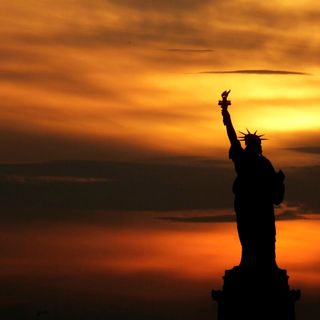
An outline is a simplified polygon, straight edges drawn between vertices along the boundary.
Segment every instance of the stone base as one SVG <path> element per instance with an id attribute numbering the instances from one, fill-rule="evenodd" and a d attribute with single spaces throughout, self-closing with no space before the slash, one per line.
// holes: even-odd
<path id="1" fill-rule="evenodd" d="M 295 303 L 300 297 L 300 290 L 289 290 L 287 271 L 282 269 L 266 270 L 257 270 L 243 269 L 239 267 L 234 267 L 233 269 L 225 271 L 224 282 L 222 290 L 212 290 L 212 297 L 218 304 L 218 320 L 252 319 L 285 320 L 295 320 L 295 311 L 294 307 Z"/>

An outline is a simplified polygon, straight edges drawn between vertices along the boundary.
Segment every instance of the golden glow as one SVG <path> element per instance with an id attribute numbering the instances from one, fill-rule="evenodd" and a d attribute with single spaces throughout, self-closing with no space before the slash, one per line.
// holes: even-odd
<path id="1" fill-rule="evenodd" d="M 231 88 L 232 105 L 230 109 L 236 129 L 256 128 L 272 137 L 281 132 L 298 134 L 294 146 L 299 147 L 307 142 L 303 139 L 310 130 L 319 134 L 319 107 L 320 102 L 316 44 L 318 40 L 317 33 L 312 33 L 312 41 L 305 39 L 316 22 L 309 11 L 297 13 L 296 9 L 303 10 L 297 1 L 279 6 L 277 12 L 273 12 L 268 4 L 257 7 L 253 1 L 228 4 L 223 2 L 212 5 L 189 4 L 185 7 L 178 4 L 156 3 L 152 5 L 117 2 L 86 1 L 66 3 L 62 1 L 27 1 L 2 1 L 1 8 L 6 14 L 0 22 L 2 41 L 1 48 L 3 53 L 0 60 L 0 92 L 1 100 L 0 119 L 10 130 L 36 134 L 42 136 L 72 137 L 81 141 L 85 138 L 94 141 L 107 151 L 104 158 L 108 158 L 108 143 L 103 144 L 104 140 L 117 139 L 120 144 L 138 146 L 140 150 L 178 154 L 205 155 L 216 158 L 225 158 L 228 143 L 217 103 L 222 90 Z M 230 74 L 200 73 L 204 71 L 242 70 L 283 70 L 305 72 L 311 75 L 251 74 Z M 275 149 L 282 148 L 283 156 L 295 164 L 297 155 L 286 149 L 288 141 L 279 142 L 275 140 L 269 144 L 271 155 Z M 172 20 L 174 10 L 184 11 L 184 21 Z M 291 15 L 300 19 L 300 24 L 292 25 L 287 17 Z M 70 157 L 62 147 L 56 158 L 66 158 Z M 42 160 L 43 153 L 34 153 L 34 160 Z M 265 23 L 264 19 L 268 16 L 275 24 Z M 291 30 L 285 27 L 286 23 L 295 30 L 293 39 Z M 12 151 L 7 158 L 17 161 Z M 90 152 L 92 158 L 99 158 L 98 154 Z M 168 29 L 167 33 L 162 33 L 164 24 Z M 21 154 L 18 158 L 22 162 L 25 156 Z M 198 22 L 209 21 L 204 26 Z M 246 6 L 247 11 L 239 10 Z M 39 145 L 40 150 L 45 146 Z"/>
<path id="2" fill-rule="evenodd" d="M 215 282 L 221 282 L 221 277 L 225 269 L 231 268 L 239 263 L 240 251 L 240 245 L 237 236 L 235 223 L 211 223 L 189 224 L 154 220 L 151 225 L 141 221 L 140 227 L 117 228 L 71 225 L 38 229 L 21 230 L 17 228 L 3 233 L 4 241 L 2 245 L 3 252 L 7 252 L 6 257 L 1 259 L 1 276 L 35 274 L 43 276 L 87 274 L 89 276 L 96 274 L 124 274 L 138 274 L 142 277 L 152 272 L 167 274 L 171 277 L 189 279 L 195 281 L 215 279 Z M 319 249 L 318 244 L 320 240 L 319 233 L 320 219 L 315 220 L 310 216 L 308 220 L 284 221 L 277 222 L 277 260 L 280 267 L 288 269 L 291 284 L 305 288 L 320 289 Z"/>
<path id="3" fill-rule="evenodd" d="M 320 3 L 309 0 L 276 0 L 271 2 L 250 0 L 216 1 L 83 0 L 79 1 L 51 0 L 1 0 L 0 5 L 0 142 L 1 146 L 0 163 L 27 162 L 68 159 L 95 160 L 170 159 L 176 155 L 202 156 L 227 160 L 229 144 L 218 103 L 222 90 L 231 89 L 231 114 L 236 131 L 257 130 L 269 139 L 263 146 L 264 153 L 271 159 L 275 167 L 319 165 L 320 102 L 319 53 Z M 120 303 L 140 298 L 145 307 L 147 301 L 158 302 L 160 292 L 168 303 L 181 298 L 183 309 L 186 303 L 182 288 L 192 296 L 205 282 L 205 298 L 200 300 L 209 305 L 209 293 L 213 285 L 218 289 L 224 270 L 239 263 L 240 249 L 235 223 L 208 224 L 175 223 L 158 219 L 157 213 L 138 223 L 134 214 L 123 217 L 119 212 L 111 220 L 109 215 L 99 227 L 86 217 L 80 224 L 77 216 L 62 214 L 56 217 L 71 217 L 68 223 L 38 224 L 22 214 L 17 216 L 29 221 L 24 225 L 2 225 L 0 236 L 0 275 L 6 294 L 1 296 L 0 306 L 4 312 L 12 306 L 35 305 L 39 312 L 38 304 L 45 301 L 58 306 L 60 300 L 69 310 L 69 301 L 75 296 L 76 308 L 87 317 L 82 301 L 103 301 L 103 306 L 116 314 L 125 309 Z M 319 249 L 319 219 L 277 222 L 277 258 L 280 266 L 288 269 L 291 285 L 306 291 L 320 291 Z M 150 295 L 149 280 L 162 283 Z M 37 214 L 34 221 L 44 221 L 49 214 L 44 207 L 43 215 Z M 50 177 L 44 172 L 37 181 L 50 181 Z M 254 74 L 234 72 L 240 70 L 257 70 Z M 56 181 L 69 181 L 57 174 Z M 71 182 L 79 177 L 69 176 Z M 79 291 L 83 300 L 77 298 Z"/>

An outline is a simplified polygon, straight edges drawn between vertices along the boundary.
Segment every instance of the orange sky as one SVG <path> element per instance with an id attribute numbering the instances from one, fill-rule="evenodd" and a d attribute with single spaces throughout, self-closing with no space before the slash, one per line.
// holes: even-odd
<path id="1" fill-rule="evenodd" d="M 230 110 L 235 128 L 240 131 L 255 130 L 267 136 L 262 149 L 277 169 L 283 168 L 287 176 L 283 221 L 277 223 L 277 256 L 280 266 L 288 269 L 291 284 L 311 297 L 304 300 L 304 312 L 314 312 L 307 303 L 317 299 L 320 287 L 319 268 L 319 219 L 305 219 L 304 212 L 320 213 L 318 197 L 320 140 L 320 81 L 319 52 L 320 4 L 313 0 L 275 0 L 270 2 L 255 0 L 157 0 L 1 0 L 0 5 L 0 146 L 0 164 L 66 160 L 75 160 L 30 166 L 0 166 L 1 248 L 1 280 L 6 292 L 1 295 L 0 312 L 12 306 L 14 311 L 24 306 L 38 309 L 42 304 L 53 312 L 57 305 L 62 311 L 71 313 L 56 319 L 87 319 L 83 308 L 105 307 L 107 300 L 111 306 L 101 317 L 119 318 L 119 312 L 136 312 L 139 319 L 142 311 L 147 319 L 156 313 L 166 319 L 169 313 L 177 311 L 177 318 L 208 320 L 213 314 L 209 293 L 215 282 L 220 286 L 223 270 L 238 263 L 240 249 L 235 223 L 221 223 L 230 217 L 196 224 L 198 216 L 215 214 L 217 209 L 232 215 L 232 165 L 206 159 L 228 160 L 228 141 L 218 105 L 221 92 L 230 88 L 232 104 Z M 151 299 L 167 300 L 167 306 L 154 313 Z M 160 220 L 159 215 L 167 216 L 169 210 L 182 219 Z M 128 163 L 104 162 L 82 162 L 77 160 L 124 160 Z M 72 298 L 79 317 L 69 311 Z M 132 304 L 130 309 L 120 304 L 124 301 Z M 206 308 L 207 316 L 200 313 Z"/>
<path id="2" fill-rule="evenodd" d="M 279 165 L 308 164 L 319 163 L 319 95 L 318 37 L 320 5 L 313 1 L 278 1 L 268 5 L 257 1 L 139 1 L 118 0 L 44 1 L 3 0 L 0 5 L 2 16 L 0 22 L 1 38 L 0 51 L 1 143 L 4 149 L 0 161 L 14 162 L 68 159 L 126 159 L 178 154 L 226 159 L 227 140 L 217 102 L 223 89 L 232 89 L 231 96 L 233 104 L 230 109 L 236 129 L 243 131 L 246 127 L 266 134 L 270 141 L 265 143 L 265 150 Z M 241 73 L 211 73 L 237 70 L 261 70 L 255 74 Z M 271 74 L 262 70 L 299 72 L 303 74 Z"/>
<path id="3" fill-rule="evenodd" d="M 116 227 L 105 225 L 86 225 L 71 223 L 41 224 L 27 228 L 11 227 L 1 230 L 1 265 L 0 278 L 7 286 L 7 293 L 1 301 L 0 307 L 21 304 L 31 304 L 31 309 L 49 310 L 50 314 L 59 309 L 59 319 L 65 319 L 73 304 L 76 300 L 76 309 L 81 319 L 87 319 L 81 312 L 84 305 L 98 313 L 101 303 L 109 308 L 105 314 L 110 315 L 119 303 L 125 318 L 138 310 L 130 305 L 129 301 L 137 304 L 141 320 L 146 318 L 145 314 L 150 307 L 148 301 L 157 301 L 152 307 L 152 313 L 168 315 L 178 310 L 179 314 L 183 313 L 178 301 L 182 301 L 186 319 L 212 319 L 217 311 L 210 309 L 206 317 L 198 311 L 213 307 L 210 301 L 210 291 L 221 287 L 224 270 L 231 268 L 239 262 L 240 248 L 235 223 L 180 223 L 156 219 L 159 213 L 149 213 L 147 215 L 134 218 Z M 310 317 L 310 302 L 317 304 L 320 285 L 319 252 L 319 219 L 309 218 L 305 220 L 285 221 L 277 221 L 277 258 L 279 266 L 287 269 L 291 288 L 302 289 L 302 300 L 297 303 L 296 309 L 302 313 L 299 318 L 308 319 L 315 319 L 316 312 Z M 163 302 L 167 300 L 171 301 L 168 308 Z M 192 312 L 200 313 L 197 318 Z"/>

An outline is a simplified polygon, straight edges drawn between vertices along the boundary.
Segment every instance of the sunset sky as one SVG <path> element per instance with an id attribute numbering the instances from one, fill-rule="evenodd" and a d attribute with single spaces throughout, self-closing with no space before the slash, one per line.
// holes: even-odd
<path id="1" fill-rule="evenodd" d="M 307 293 L 300 312 L 308 309 L 308 320 L 319 317 L 320 266 L 318 256 L 319 231 L 320 127 L 320 4 L 313 0 L 271 1 L 245 0 L 215 1 L 170 0 L 1 0 L 0 5 L 0 146 L 0 194 L 2 249 L 0 278 L 4 281 L 8 293 L 1 293 L 0 311 L 14 319 L 40 308 L 50 309 L 49 315 L 43 314 L 43 319 L 66 319 L 75 314 L 66 306 L 69 301 L 75 310 L 81 300 L 88 310 L 77 319 L 90 319 L 90 310 L 98 308 L 102 318 L 106 316 L 135 314 L 138 319 L 150 318 L 150 311 L 140 312 L 145 300 L 158 297 L 165 305 L 156 319 L 170 319 L 165 312 L 185 312 L 185 319 L 209 319 L 217 311 L 203 298 L 212 289 L 211 276 L 219 284 L 224 270 L 238 262 L 239 246 L 233 220 L 233 196 L 231 190 L 234 173 L 228 158 L 229 145 L 218 104 L 221 92 L 230 88 L 230 111 L 236 131 L 257 130 L 268 139 L 263 144 L 264 153 L 277 169 L 282 169 L 286 175 L 286 202 L 277 210 L 279 258 L 289 273 L 293 284 Z M 191 292 L 187 298 L 195 303 L 193 313 L 183 307 L 185 303 L 179 295 L 179 286 Z M 102 308 L 104 295 L 113 297 L 114 306 Z M 131 301 L 126 308 L 116 303 L 123 299 Z M 195 310 L 207 304 L 209 308 L 199 314 Z M 141 279 L 145 293 L 137 293 Z M 127 281 L 133 286 L 123 295 Z M 296 262 L 296 249 L 303 253 Z M 198 258 L 203 262 L 195 267 L 194 260 Z M 59 280 L 65 295 L 60 297 Z M 107 281 L 106 273 L 115 275 Z M 92 305 L 89 295 L 97 299 Z"/>
<path id="2" fill-rule="evenodd" d="M 314 1 L 274 1 L 268 5 L 257 1 L 132 1 L 126 0 L 32 1 L 3 1 L 0 5 L 3 14 L 1 18 L 0 90 L 2 105 L 0 113 L 1 126 L 2 162 L 17 162 L 68 159 L 136 159 L 176 155 L 202 156 L 225 160 L 226 139 L 217 102 L 223 89 L 231 89 L 232 108 L 230 108 L 236 128 L 242 132 L 246 128 L 264 133 L 271 140 L 265 144 L 269 153 L 289 164 L 314 163 L 318 161 L 319 141 L 319 37 L 318 33 L 320 6 Z"/>

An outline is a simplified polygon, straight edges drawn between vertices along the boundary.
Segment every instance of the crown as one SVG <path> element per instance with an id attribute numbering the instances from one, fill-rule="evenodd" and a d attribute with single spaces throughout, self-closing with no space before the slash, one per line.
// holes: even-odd
<path id="1" fill-rule="evenodd" d="M 245 141 L 246 144 L 251 143 L 257 143 L 261 144 L 261 141 L 264 140 L 269 140 L 265 138 L 262 138 L 264 135 L 265 134 L 257 135 L 257 131 L 256 131 L 253 133 L 251 133 L 247 128 L 247 133 L 242 133 L 244 132 L 238 131 L 243 135 L 238 139 L 241 141 Z"/>

